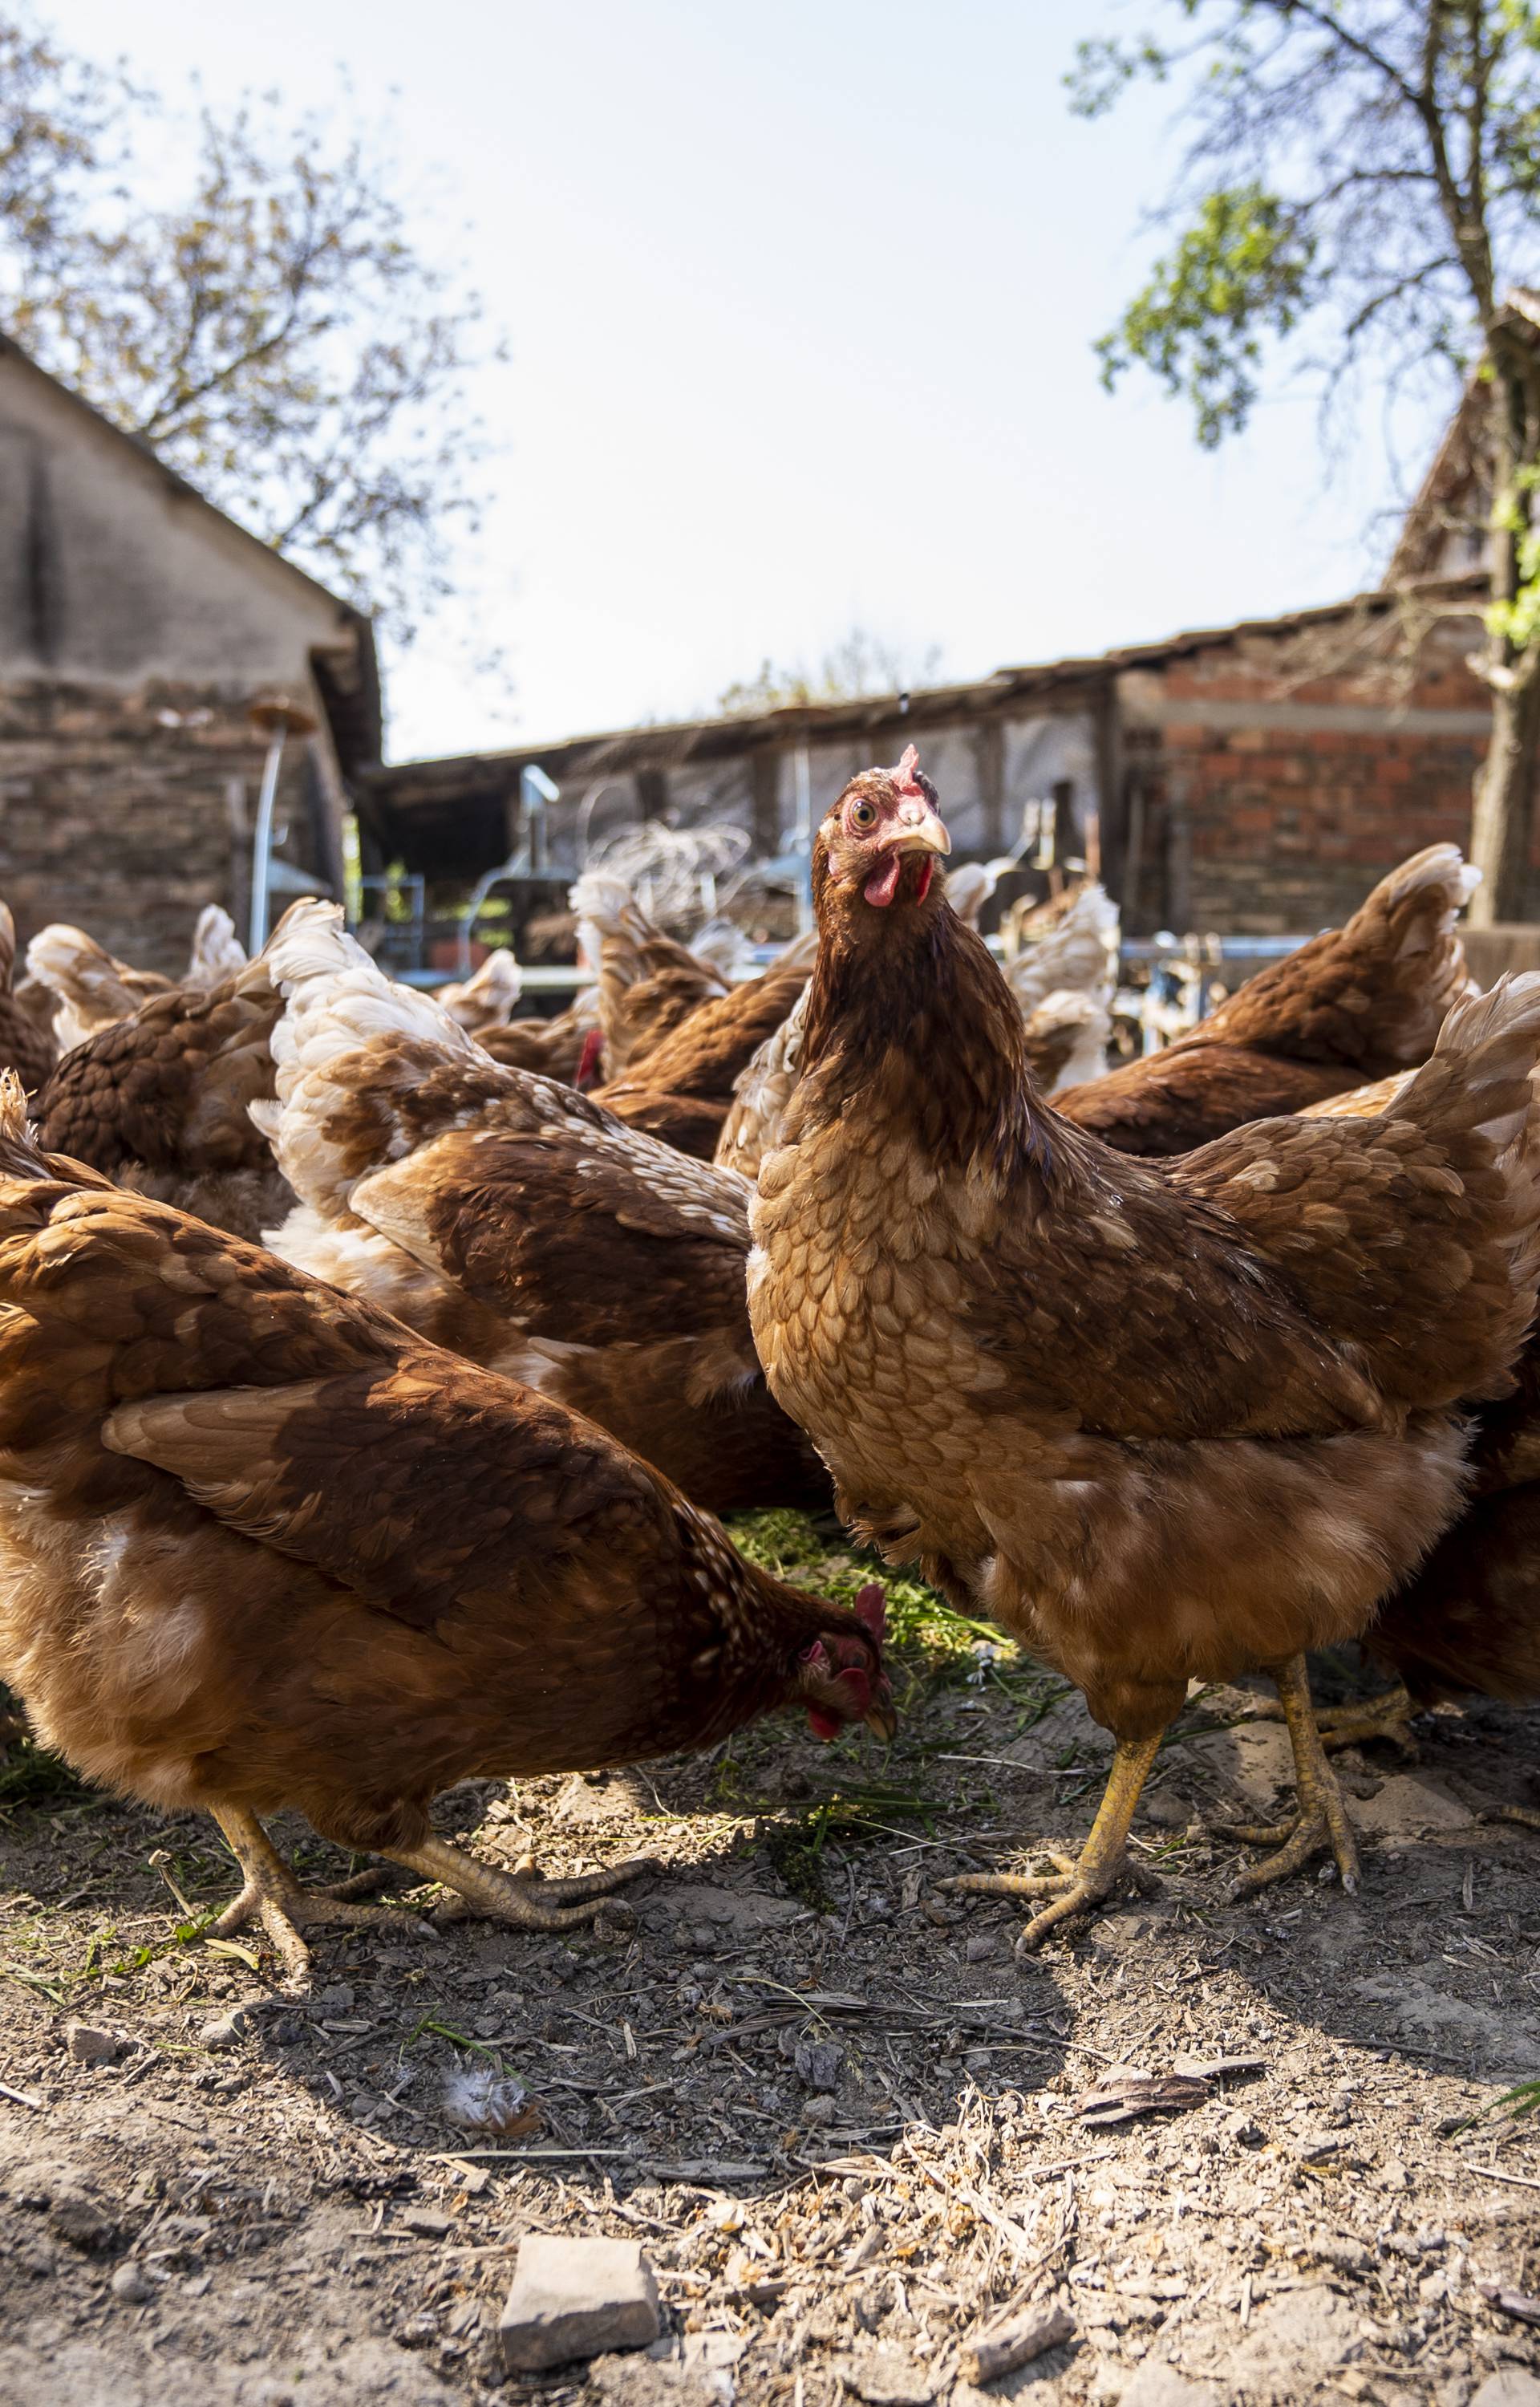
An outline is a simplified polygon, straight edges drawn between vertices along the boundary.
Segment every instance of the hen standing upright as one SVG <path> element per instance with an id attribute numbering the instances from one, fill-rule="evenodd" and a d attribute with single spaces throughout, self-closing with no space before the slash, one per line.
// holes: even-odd
<path id="1" fill-rule="evenodd" d="M 431 1835 L 429 1802 L 459 1779 L 616 1765 L 715 1742 L 764 1711 L 801 1703 L 821 1737 L 863 1718 L 890 1736 L 894 1719 L 882 1666 L 880 1590 L 851 1612 L 776 1581 L 738 1557 L 718 1526 L 591 1421 L 418 1340 L 394 1320 L 203 1224 L 39 1155 L 27 1135 L 19 1086 L 0 1078 L 0 1674 L 20 1694 L 40 1736 L 92 1779 L 166 1808 L 212 1812 L 241 1864 L 246 1883 L 222 1929 L 259 1913 L 293 1973 L 304 1969 L 300 1923 L 363 1917 L 372 1910 L 307 1898 L 270 1846 L 258 1817 L 287 1806 L 342 1845 L 368 1849 L 458 1889 L 481 1910 L 543 1930 L 576 1922 L 635 1865 L 567 1882 L 510 1877 Z"/>
<path id="2" fill-rule="evenodd" d="M 1500 1389 L 1528 1326 L 1540 1252 L 1540 1185 L 1529 1075 L 1540 1047 L 1540 976 L 1455 1006 L 1432 1058 L 1382 1119 L 1261 1121 L 1160 1170 L 1118 1154 L 1043 1108 L 1025 1066 L 1021 1016 L 984 946 L 953 919 L 930 876 L 948 838 L 911 749 L 897 768 L 853 780 L 818 833 L 813 877 L 822 944 L 807 1015 L 803 1078 L 753 1205 L 750 1317 L 773 1392 L 820 1445 L 850 1517 L 894 1559 L 918 1559 L 939 1585 L 985 1609 L 1074 1681 L 1118 1743 L 1109 1789 L 1079 1864 L 1048 1880 L 987 1875 L 964 1884 L 1053 1898 L 1025 1938 L 1106 1894 L 1118 1874 L 1137 1795 L 1188 1683 L 1263 1667 L 1279 1683 L 1293 1745 L 1303 1812 L 1291 1839 L 1254 1879 L 1294 1868 L 1329 1834 L 1345 1882 L 1357 1878 L 1354 1846 L 1309 1711 L 1303 1650 L 1362 1631 L 1380 1597 L 1412 1569 L 1457 1507 L 1465 1445 L 1459 1401 Z"/>

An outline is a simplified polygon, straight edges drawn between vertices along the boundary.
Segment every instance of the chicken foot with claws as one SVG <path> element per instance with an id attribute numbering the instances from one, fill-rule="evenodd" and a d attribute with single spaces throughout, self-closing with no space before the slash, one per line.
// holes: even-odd
<path id="1" fill-rule="evenodd" d="M 1417 1740 L 1406 1726 L 1420 1708 L 1402 1682 L 1389 1690 L 1347 1703 L 1314 1710 L 1314 1719 L 1323 1746 L 1328 1753 L 1378 1740 L 1390 1744 L 1404 1759 L 1417 1760 L 1420 1752 Z M 1275 1721 L 1287 1720 L 1281 1704 L 1264 1701 L 1253 1707 L 1252 1719 Z"/>
<path id="2" fill-rule="evenodd" d="M 1133 1816 L 1164 1736 L 1164 1730 L 1145 1739 L 1116 1742 L 1112 1765 L 1095 1821 L 1078 1859 L 1052 1853 L 1049 1859 L 1060 1868 L 1051 1874 L 971 1873 L 954 1876 L 940 1885 L 958 1891 L 1053 1900 L 1024 1928 L 1016 1943 L 1018 1955 L 1033 1951 L 1053 1927 L 1105 1901 L 1132 1870 L 1126 1856 L 1126 1842 Z"/>
<path id="3" fill-rule="evenodd" d="M 243 1808 L 217 1808 L 214 1816 L 244 1874 L 242 1890 L 213 1925 L 215 1936 L 228 1936 L 260 1919 L 277 1954 L 290 1985 L 304 1987 L 311 1972 L 310 1951 L 301 1932 L 304 1928 L 329 1925 L 367 1926 L 422 1933 L 424 1926 L 417 1916 L 378 1906 L 356 1902 L 345 1894 L 305 1890 L 273 1846 L 258 1818 Z M 358 1878 L 338 1885 L 341 1891 L 356 1890 Z"/>
<path id="4" fill-rule="evenodd" d="M 1240 1875 L 1231 1896 L 1236 1901 L 1304 1867 L 1321 1848 L 1331 1847 L 1345 1892 L 1353 1893 L 1359 1885 L 1360 1860 L 1335 1773 L 1327 1761 L 1322 1736 L 1313 1709 L 1305 1658 L 1301 1654 L 1271 1671 L 1293 1753 L 1298 1810 L 1295 1817 L 1276 1825 L 1216 1824 L 1215 1828 L 1246 1843 L 1276 1846 L 1279 1852 Z"/>
<path id="5" fill-rule="evenodd" d="M 415 1849 L 399 1851 L 391 1858 L 424 1879 L 436 1881 L 459 1893 L 475 1911 L 520 1927 L 551 1933 L 590 1922 L 603 1899 L 642 1873 L 657 1869 L 654 1859 L 637 1857 L 596 1873 L 566 1878 L 547 1879 L 530 1867 L 511 1874 L 487 1865 L 450 1843 L 431 1835 Z"/>
<path id="6" fill-rule="evenodd" d="M 222 1808 L 215 1816 L 245 1874 L 244 1888 L 214 1926 L 217 1935 L 228 1935 L 260 1917 L 291 1981 L 304 1983 L 310 1973 L 310 1953 L 301 1933 L 304 1926 L 347 1925 L 403 1930 L 421 1936 L 430 1928 L 416 1915 L 354 1901 L 384 1876 L 372 1870 L 350 1877 L 330 1891 L 306 1891 L 276 1851 L 257 1817 L 243 1809 Z M 402 1850 L 389 1859 L 424 1879 L 439 1882 L 459 1893 L 474 1910 L 522 1928 L 554 1932 L 590 1922 L 603 1897 L 654 1866 L 649 1859 L 635 1859 L 595 1873 L 548 1881 L 530 1869 L 515 1877 L 485 1864 L 448 1842 L 430 1835 L 417 1848 Z"/>

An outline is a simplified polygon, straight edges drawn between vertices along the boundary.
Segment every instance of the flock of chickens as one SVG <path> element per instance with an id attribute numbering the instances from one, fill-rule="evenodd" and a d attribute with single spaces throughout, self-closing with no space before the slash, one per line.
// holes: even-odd
<path id="1" fill-rule="evenodd" d="M 959 1883 L 1041 1900 L 1022 1944 L 1111 1893 L 1141 1785 L 1191 1681 L 1269 1674 L 1293 1745 L 1299 1809 L 1248 1881 L 1276 1879 L 1328 1846 L 1348 1887 L 1358 1865 L 1304 1669 L 1308 1649 L 1358 1637 L 1398 1685 L 1324 1740 L 1382 1732 L 1444 1694 L 1540 1695 L 1539 976 L 1472 993 L 1455 925 L 1472 878 L 1450 845 L 1409 860 L 1349 920 L 1257 977 L 1178 1044 L 1101 1076 L 1112 966 L 1105 897 L 1089 888 L 1005 974 L 976 933 L 977 874 L 936 875 L 950 841 L 913 751 L 846 787 L 814 847 L 816 933 L 743 985 L 652 927 L 625 889 L 590 876 L 574 897 L 593 983 L 559 1019 L 520 1019 L 511 956 L 434 998 L 392 983 L 321 902 L 296 903 L 253 962 L 211 909 L 180 984 L 125 968 L 74 929 L 45 930 L 16 982 L 8 914 L 0 933 L 0 1670 L 39 1736 L 88 1777 L 160 1806 L 212 1813 L 244 1873 L 222 1931 L 260 1917 L 290 1977 L 304 1978 L 307 1926 L 379 1917 L 375 1876 L 308 1892 L 269 1844 L 261 1817 L 291 1807 L 329 1838 L 456 1888 L 476 1910 L 544 1930 L 584 1920 L 639 1863 L 569 1881 L 496 1870 L 431 1833 L 431 1801 L 459 1779 L 615 1766 L 715 1742 L 766 1711 L 797 1704 L 825 1739 L 855 1722 L 893 1735 L 880 1587 L 844 1610 L 743 1560 L 714 1514 L 830 1502 L 867 1543 L 1002 1626 L 1075 1682 L 1116 1743 L 1108 1791 L 1080 1859 Z"/>

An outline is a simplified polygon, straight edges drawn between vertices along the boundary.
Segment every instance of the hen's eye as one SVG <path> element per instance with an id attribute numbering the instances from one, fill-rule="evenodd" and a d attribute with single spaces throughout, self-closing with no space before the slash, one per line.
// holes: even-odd
<path id="1" fill-rule="evenodd" d="M 849 815 L 851 825 L 859 830 L 869 830 L 877 823 L 878 813 L 874 805 L 869 801 L 858 799 L 851 805 Z"/>

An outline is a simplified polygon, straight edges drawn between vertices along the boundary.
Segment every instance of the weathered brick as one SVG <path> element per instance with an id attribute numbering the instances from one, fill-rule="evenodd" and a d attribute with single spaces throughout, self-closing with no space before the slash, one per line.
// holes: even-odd
<path id="1" fill-rule="evenodd" d="M 175 973 L 185 967 L 192 922 L 206 902 L 239 905 L 264 748 L 246 719 L 246 694 L 158 683 L 132 692 L 40 682 L 14 685 L 0 692 L 0 893 L 14 911 L 22 940 L 53 919 L 77 922 L 111 949 L 140 965 Z M 295 748 L 286 760 L 276 820 L 290 828 L 286 855 L 313 864 L 302 753 Z M 226 793 L 232 779 L 244 788 L 245 821 L 233 828 Z"/>

